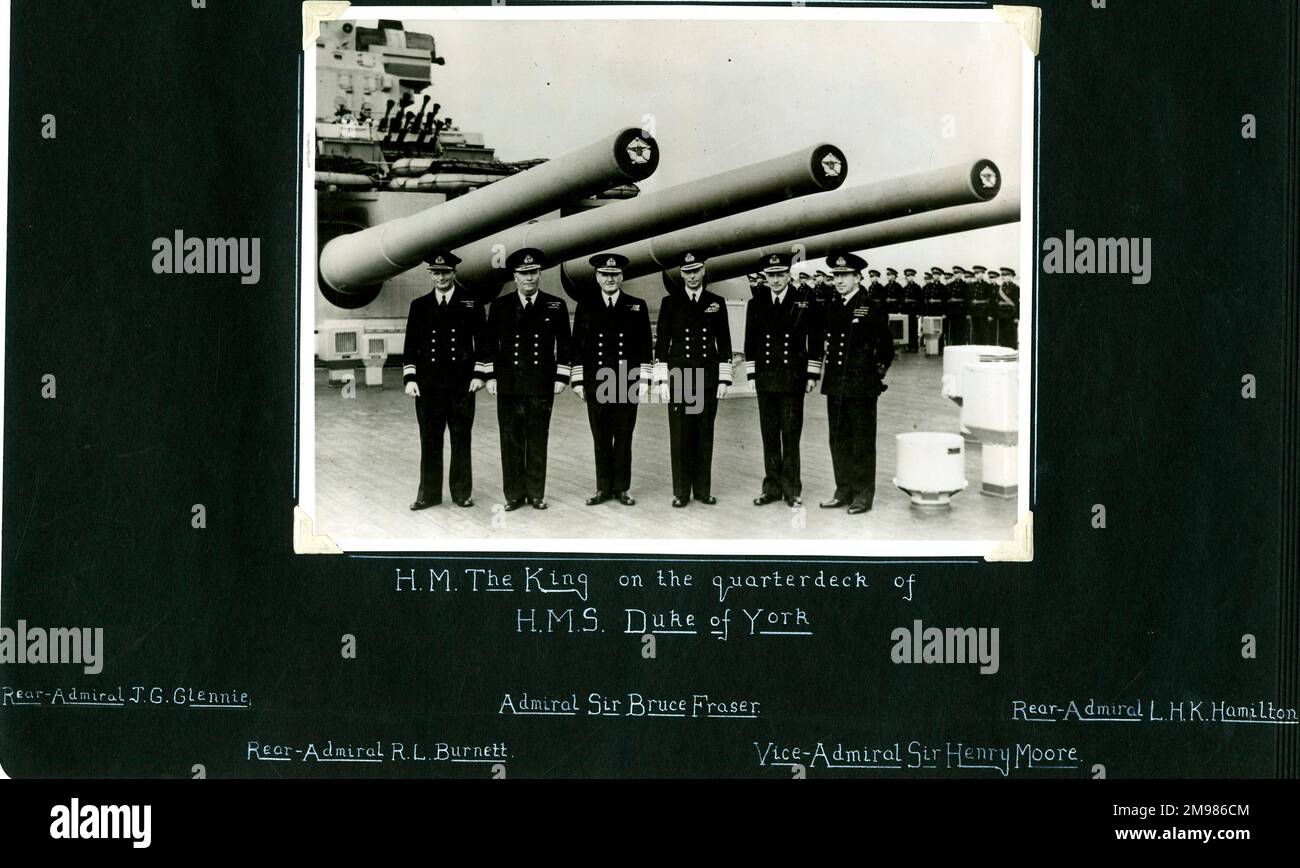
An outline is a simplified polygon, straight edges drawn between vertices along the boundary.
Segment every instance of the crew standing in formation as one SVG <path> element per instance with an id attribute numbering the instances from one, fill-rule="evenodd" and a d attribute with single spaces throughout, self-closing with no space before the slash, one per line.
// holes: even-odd
<path id="1" fill-rule="evenodd" d="M 653 340 L 647 302 L 621 291 L 627 258 L 614 252 L 592 256 L 596 287 L 564 286 L 578 304 L 572 334 L 566 302 L 540 290 L 540 273 L 548 265 L 543 250 L 523 248 L 506 257 L 516 289 L 490 302 L 455 285 L 456 255 L 436 250 L 425 259 L 433 291 L 412 301 L 405 335 L 403 380 L 406 394 L 415 399 L 420 436 L 420 483 L 412 511 L 442 503 L 443 433 L 450 431 L 449 492 L 455 505 L 473 507 L 470 444 L 477 391 L 485 387 L 496 399 L 506 512 L 527 504 L 544 511 L 550 421 L 555 398 L 568 384 L 585 404 L 594 444 L 596 489 L 587 506 L 614 500 L 630 507 L 632 445 L 639 404 L 644 403 L 652 379 L 657 398 L 667 405 L 674 507 L 718 503 L 712 492 L 712 457 L 717 406 L 732 384 L 732 346 L 725 298 L 707 290 L 705 257 L 687 251 L 678 262 L 682 286 L 663 297 Z M 987 343 L 1016 348 L 1019 328 L 1019 289 L 1014 268 L 932 267 L 920 274 L 906 267 L 899 285 L 897 269 L 869 270 L 870 286 L 861 284 L 867 262 L 850 251 L 834 251 L 825 258 L 830 272 L 801 273 L 792 281 L 790 255 L 766 254 L 749 277 L 744 349 L 746 378 L 756 394 L 765 471 L 756 507 L 781 500 L 793 508 L 802 504 L 801 445 L 805 396 L 820 384 L 827 401 L 828 439 L 836 490 L 820 507 L 858 514 L 871 510 L 875 492 L 877 401 L 895 354 L 889 314 L 906 315 L 908 352 L 917 352 L 920 317 L 943 317 L 944 344 Z"/>

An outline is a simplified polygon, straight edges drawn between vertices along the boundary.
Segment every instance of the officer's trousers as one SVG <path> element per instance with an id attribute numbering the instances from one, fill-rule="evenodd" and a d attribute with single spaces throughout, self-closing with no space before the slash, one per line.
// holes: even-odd
<path id="1" fill-rule="evenodd" d="M 597 492 L 627 492 L 631 486 L 632 443 L 637 416 L 638 404 L 630 401 L 601 403 L 593 392 L 586 395 L 587 414 L 594 444 Z"/>
<path id="2" fill-rule="evenodd" d="M 771 392 L 759 391 L 757 395 L 761 438 L 763 445 L 765 474 L 761 489 L 764 495 L 788 498 L 799 497 L 801 493 L 800 442 L 803 424 L 804 394 L 800 392 Z"/>
<path id="3" fill-rule="evenodd" d="M 877 398 L 827 395 L 829 441 L 835 485 L 834 498 L 849 503 L 872 507 L 875 493 Z"/>
<path id="4" fill-rule="evenodd" d="M 714 424 L 718 408 L 718 401 L 715 390 L 711 393 L 706 389 L 699 404 L 690 404 L 674 401 L 668 406 L 673 490 L 674 497 L 700 499 L 711 495 L 711 465 L 714 435 Z"/>
<path id="5" fill-rule="evenodd" d="M 539 501 L 545 497 L 545 490 L 550 419 L 554 401 L 554 393 L 543 395 L 517 395 L 497 394 L 497 406 L 503 476 L 503 492 L 507 501 Z"/>
<path id="6" fill-rule="evenodd" d="M 415 402 L 420 434 L 420 482 L 417 501 L 439 504 L 442 498 L 444 432 L 450 430 L 451 454 L 448 480 L 451 497 L 455 500 L 462 500 L 470 497 L 472 491 L 471 434 L 475 411 L 475 394 L 471 392 L 459 392 L 428 390 L 422 389 Z"/>

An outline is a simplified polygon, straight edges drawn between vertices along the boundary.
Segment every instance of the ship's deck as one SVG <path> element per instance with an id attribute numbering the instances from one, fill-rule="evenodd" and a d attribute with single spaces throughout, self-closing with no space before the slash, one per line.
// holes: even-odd
<path id="1" fill-rule="evenodd" d="M 980 495 L 980 446 L 967 443 L 966 470 L 969 487 L 945 510 L 918 509 L 891 483 L 895 473 L 895 434 L 908 431 L 958 431 L 961 409 L 940 395 L 941 359 L 900 353 L 886 380 L 891 387 L 878 403 L 877 494 L 872 512 L 851 517 L 843 510 L 820 510 L 815 503 L 830 496 L 834 488 L 828 444 L 825 398 L 817 393 L 807 396 L 801 458 L 806 515 L 803 528 L 793 527 L 790 510 L 780 503 L 755 508 L 750 501 L 760 493 L 763 465 L 756 402 L 751 392 L 722 401 L 716 423 L 713 486 L 718 505 L 672 509 L 667 414 L 663 404 L 641 406 L 634 442 L 632 493 L 638 504 L 629 508 L 612 501 L 590 508 L 583 501 L 595 491 L 592 441 L 583 404 L 568 390 L 557 397 L 551 425 L 547 485 L 548 511 L 522 509 L 494 517 L 494 505 L 503 503 L 495 398 L 479 392 L 473 436 L 474 508 L 456 508 L 444 490 L 444 504 L 415 513 L 408 509 L 418 487 L 419 447 L 413 403 L 402 391 L 400 369 L 385 369 L 383 389 L 364 387 L 360 370 L 354 399 L 327 385 L 325 370 L 316 370 L 316 532 L 349 539 L 471 539 L 505 535 L 511 538 L 790 539 L 914 540 L 1009 539 L 1016 517 L 1016 501 Z"/>

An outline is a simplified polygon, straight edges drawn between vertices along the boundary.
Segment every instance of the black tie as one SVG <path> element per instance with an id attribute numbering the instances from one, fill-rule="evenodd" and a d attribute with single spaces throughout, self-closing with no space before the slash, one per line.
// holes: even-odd
<path id="1" fill-rule="evenodd" d="M 612 297 L 607 298 L 607 308 L 612 310 L 614 306 L 614 301 Z"/>

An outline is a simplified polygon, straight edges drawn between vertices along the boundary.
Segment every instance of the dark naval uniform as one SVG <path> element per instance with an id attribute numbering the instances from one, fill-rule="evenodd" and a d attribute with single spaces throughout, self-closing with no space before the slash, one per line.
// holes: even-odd
<path id="1" fill-rule="evenodd" d="M 630 489 L 633 433 L 637 418 L 637 386 L 649 382 L 653 358 L 648 306 L 642 299 L 630 296 L 620 290 L 610 306 L 609 299 L 600 291 L 578 304 L 573 333 L 574 353 L 571 386 L 584 388 L 587 413 L 594 442 L 597 492 L 625 493 Z"/>
<path id="2" fill-rule="evenodd" d="M 448 483 L 452 500 L 459 502 L 469 499 L 472 491 L 471 438 L 476 396 L 469 388 L 472 379 L 485 377 L 486 325 L 485 310 L 476 300 L 461 290 L 456 289 L 446 294 L 446 303 L 440 303 L 436 292 L 415 298 L 410 305 L 405 335 L 403 381 L 418 384 L 419 396 L 415 398 L 420 435 L 420 482 L 417 503 L 432 505 L 441 503 L 442 493 L 444 432 L 450 430 L 451 452 Z"/>
<path id="3" fill-rule="evenodd" d="M 947 346 L 969 344 L 968 318 L 968 287 L 961 273 L 954 273 L 953 279 L 947 286 L 947 296 L 944 308 L 945 326 L 945 342 Z"/>
<path id="4" fill-rule="evenodd" d="M 771 289 L 758 289 L 747 305 L 744 348 L 746 377 L 754 383 L 757 395 L 765 474 L 761 494 L 771 499 L 784 498 L 788 503 L 801 496 L 800 441 L 803 424 L 804 399 L 807 383 L 821 378 L 824 338 L 821 322 L 821 306 L 805 291 L 787 287 L 780 304 L 776 304 Z"/>
<path id="5" fill-rule="evenodd" d="M 943 317 L 947 298 L 947 291 L 937 274 L 924 286 L 923 309 L 923 315 L 929 317 Z M 942 349 L 943 337 L 941 332 L 940 339 L 940 349 Z"/>
<path id="6" fill-rule="evenodd" d="M 490 305 L 488 317 L 488 348 L 486 378 L 496 380 L 504 495 L 508 505 L 527 500 L 535 505 L 544 502 L 550 417 L 553 408 L 555 383 L 568 384 L 570 375 L 571 334 L 567 306 L 561 298 L 538 290 L 526 307 L 518 290 L 502 296 Z"/>
<path id="7" fill-rule="evenodd" d="M 885 312 L 873 305 L 862 290 L 858 288 L 848 300 L 832 302 L 826 309 L 826 355 L 821 389 L 827 398 L 830 449 L 836 487 L 833 501 L 849 504 L 851 509 L 860 512 L 871 508 L 875 492 L 876 458 L 876 406 L 878 397 L 887 387 L 881 382 L 894 357 L 893 340 Z"/>
<path id="8" fill-rule="evenodd" d="M 907 316 L 908 332 L 907 350 L 913 354 L 918 351 L 920 318 L 922 314 L 924 301 L 924 288 L 919 284 L 914 281 L 902 285 L 902 312 Z M 910 270 L 904 273 L 906 278 L 914 275 L 914 271 Z"/>
<path id="9" fill-rule="evenodd" d="M 1018 348 L 1019 285 L 1014 281 L 1014 271 L 1003 268 L 1004 283 L 998 287 L 997 308 L 997 344 L 1009 348 Z"/>
<path id="10" fill-rule="evenodd" d="M 684 289 L 663 297 L 657 322 L 654 377 L 656 385 L 668 382 L 671 391 L 668 411 L 674 498 L 711 501 L 711 465 L 719 383 L 731 384 L 731 340 L 726 304 L 721 296 L 702 288 L 695 302 Z"/>
<path id="11" fill-rule="evenodd" d="M 889 280 L 885 283 L 883 289 L 885 313 L 888 315 L 902 313 L 903 299 L 903 294 L 901 285 L 891 276 Z"/>
<path id="12" fill-rule="evenodd" d="M 975 273 L 970 285 L 969 308 L 971 320 L 971 343 L 979 345 L 995 344 L 996 338 L 996 287 L 984 275 L 982 269 Z"/>

